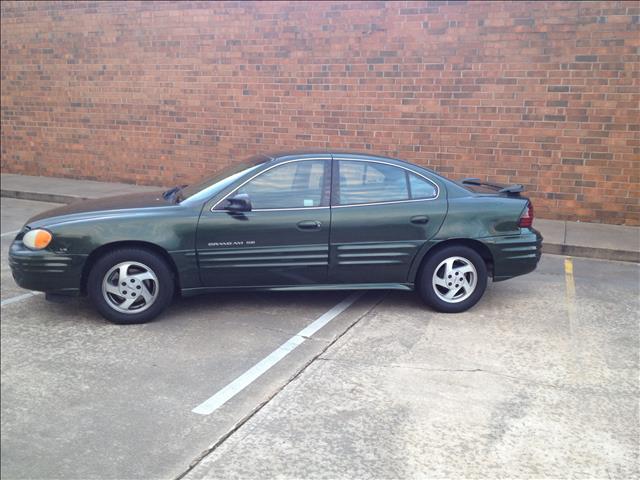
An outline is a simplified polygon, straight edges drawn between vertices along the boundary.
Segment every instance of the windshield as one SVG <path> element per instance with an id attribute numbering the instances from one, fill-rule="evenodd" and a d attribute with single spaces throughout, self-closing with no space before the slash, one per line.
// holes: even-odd
<path id="1" fill-rule="evenodd" d="M 216 194 L 239 178 L 250 172 L 270 159 L 263 155 L 256 155 L 240 163 L 231 165 L 206 178 L 200 182 L 185 187 L 180 190 L 180 196 L 183 201 L 187 199 L 196 201 L 209 199 Z"/>

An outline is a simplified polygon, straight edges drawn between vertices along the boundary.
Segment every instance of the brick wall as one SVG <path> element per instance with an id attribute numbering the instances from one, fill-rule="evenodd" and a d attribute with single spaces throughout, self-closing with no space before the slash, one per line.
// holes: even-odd
<path id="1" fill-rule="evenodd" d="M 524 182 L 541 217 L 636 225 L 640 224 L 639 9 L 637 2 L 257 2 L 158 2 L 2 2 L 2 170 L 7 172 L 168 185 L 192 180 L 256 152 L 308 147 L 352 149 L 392 155 L 425 165 L 451 177 L 475 176 L 505 183 Z"/>

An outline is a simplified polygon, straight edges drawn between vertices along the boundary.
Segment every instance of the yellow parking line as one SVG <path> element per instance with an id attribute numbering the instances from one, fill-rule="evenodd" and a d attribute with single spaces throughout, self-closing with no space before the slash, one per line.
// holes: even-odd
<path id="1" fill-rule="evenodd" d="M 575 285 L 573 271 L 573 261 L 572 257 L 567 257 L 564 262 L 566 290 L 567 300 L 573 301 L 575 298 Z"/>
<path id="2" fill-rule="evenodd" d="M 564 262 L 565 278 L 565 284 L 566 288 L 565 293 L 565 300 L 569 323 L 569 328 L 571 337 L 574 338 L 578 326 L 577 321 L 575 299 L 575 285 L 573 263 L 572 257 L 567 257 Z"/>

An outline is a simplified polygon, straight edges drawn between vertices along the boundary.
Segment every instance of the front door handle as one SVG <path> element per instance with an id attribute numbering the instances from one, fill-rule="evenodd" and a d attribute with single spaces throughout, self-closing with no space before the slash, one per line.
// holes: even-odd
<path id="1" fill-rule="evenodd" d="M 312 220 L 308 220 L 306 221 L 302 221 L 298 223 L 297 222 L 297 227 L 302 230 L 319 230 L 322 225 L 323 224 L 319 221 Z"/>
<path id="2" fill-rule="evenodd" d="M 414 224 L 427 224 L 429 220 L 429 217 L 425 215 L 420 215 L 422 216 L 415 216 L 411 217 L 410 222 Z"/>

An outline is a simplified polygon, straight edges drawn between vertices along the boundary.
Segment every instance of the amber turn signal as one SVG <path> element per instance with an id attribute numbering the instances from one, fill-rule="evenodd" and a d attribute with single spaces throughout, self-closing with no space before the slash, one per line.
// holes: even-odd
<path id="1" fill-rule="evenodd" d="M 46 248 L 51 242 L 52 238 L 52 234 L 45 230 L 40 229 L 36 229 L 28 232 L 24 235 L 23 240 L 24 245 L 31 249 L 36 250 L 40 250 Z"/>

